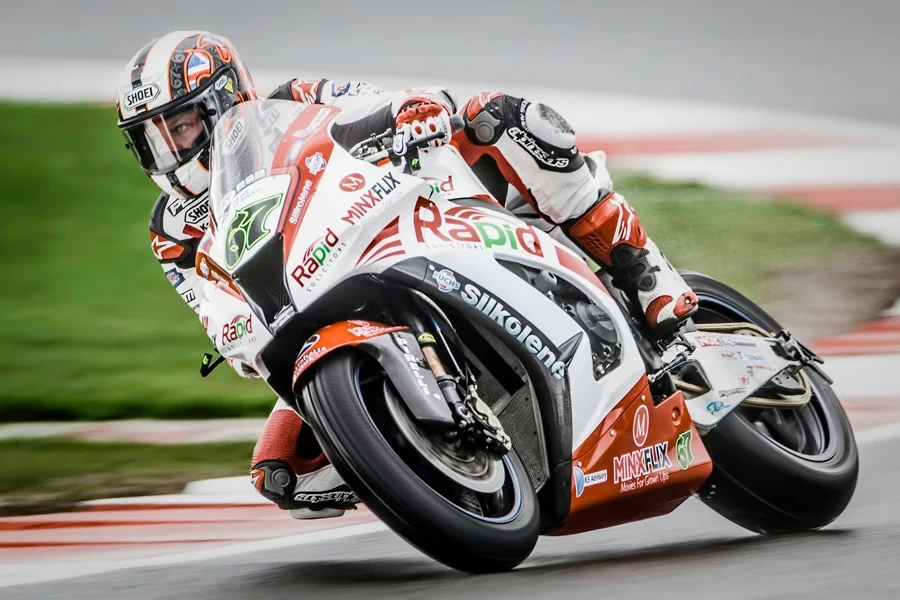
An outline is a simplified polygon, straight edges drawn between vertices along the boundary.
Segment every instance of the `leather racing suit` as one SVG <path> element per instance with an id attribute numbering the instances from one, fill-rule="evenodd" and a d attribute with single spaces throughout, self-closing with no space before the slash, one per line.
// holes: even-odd
<path id="1" fill-rule="evenodd" d="M 331 130 L 336 142 L 346 148 L 374 134 L 395 126 L 398 114 L 414 98 L 440 102 L 450 113 L 461 112 L 466 125 L 451 141 L 492 196 L 528 220 L 529 216 L 544 223 L 542 228 L 563 243 L 580 250 L 603 266 L 612 283 L 630 292 L 644 310 L 649 325 L 664 330 L 673 327 L 696 309 L 696 298 L 645 232 L 632 208 L 612 187 L 603 152 L 582 155 L 576 148 L 574 130 L 549 106 L 500 93 L 481 92 L 459 108 L 448 90 L 435 87 L 389 92 L 366 82 L 321 80 L 292 80 L 279 87 L 268 97 L 340 107 L 342 114 Z M 260 493 L 285 509 L 350 507 L 358 500 L 341 480 L 296 412 L 280 398 L 267 420 L 252 458 L 251 481 Z M 209 223 L 209 206 L 207 196 L 186 200 L 162 194 L 153 208 L 150 225 L 151 246 L 171 284 L 196 313 L 200 286 L 207 282 L 194 271 L 194 253 Z M 248 364 L 228 360 L 241 377 L 259 377 Z"/>

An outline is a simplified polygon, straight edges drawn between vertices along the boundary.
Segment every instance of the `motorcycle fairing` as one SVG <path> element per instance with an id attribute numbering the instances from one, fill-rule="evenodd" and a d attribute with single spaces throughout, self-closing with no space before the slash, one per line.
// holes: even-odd
<path id="1" fill-rule="evenodd" d="M 455 426 L 451 412 L 433 374 L 427 367 L 424 356 L 415 336 L 405 327 L 388 326 L 380 323 L 360 320 L 349 320 L 332 324 L 320 329 L 307 340 L 300 352 L 295 363 L 292 385 L 295 393 L 299 395 L 304 373 L 315 363 L 336 349 L 350 346 L 358 348 L 373 357 L 386 370 L 390 380 L 416 420 L 423 425 L 448 430 Z"/>
<path id="2" fill-rule="evenodd" d="M 725 417 L 771 378 L 796 362 L 788 360 L 776 353 L 772 344 L 780 344 L 778 340 L 753 336 L 699 331 L 684 333 L 685 338 L 694 344 L 695 348 L 691 354 L 691 359 L 701 366 L 706 379 L 711 385 L 710 392 L 687 399 L 687 406 L 695 423 L 703 428 L 711 427 Z"/>

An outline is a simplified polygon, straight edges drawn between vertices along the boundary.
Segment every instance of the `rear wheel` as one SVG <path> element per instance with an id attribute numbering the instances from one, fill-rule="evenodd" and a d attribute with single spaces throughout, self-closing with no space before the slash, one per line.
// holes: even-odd
<path id="1" fill-rule="evenodd" d="M 831 387 L 817 374 L 806 368 L 812 392 L 809 403 L 798 409 L 757 408 L 741 405 L 721 421 L 702 438 L 714 464 L 713 473 L 698 493 L 702 501 L 719 513 L 737 524 L 757 533 L 787 533 L 818 529 L 833 521 L 844 511 L 854 493 L 858 472 L 858 452 L 849 421 Z M 709 277 L 694 273 L 684 273 L 684 278 L 698 296 L 699 307 L 694 323 L 751 322 L 772 333 L 783 329 L 773 318 L 740 293 Z"/>
<path id="2" fill-rule="evenodd" d="M 539 508 L 526 470 L 513 450 L 501 460 L 483 450 L 477 450 L 419 429 L 378 363 L 367 355 L 354 350 L 343 350 L 326 357 L 305 388 L 303 401 L 308 417 L 325 452 L 343 478 L 372 511 L 401 536 L 427 554 L 449 566 L 468 572 L 488 572 L 512 569 L 532 552 L 539 534 Z"/>

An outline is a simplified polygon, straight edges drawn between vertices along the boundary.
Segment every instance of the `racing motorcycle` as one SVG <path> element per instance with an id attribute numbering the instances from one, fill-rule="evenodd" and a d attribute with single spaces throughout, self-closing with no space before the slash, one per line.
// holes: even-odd
<path id="1" fill-rule="evenodd" d="M 757 533 L 790 533 L 822 528 L 840 515 L 854 492 L 859 464 L 853 433 L 817 357 L 744 295 L 709 277 L 689 271 L 683 276 L 699 296 L 699 311 L 688 325 L 667 340 L 653 339 L 630 298 L 597 276 L 580 253 L 506 210 L 486 193 L 452 144 L 432 149 L 387 130 L 346 149 L 337 143 L 348 134 L 338 108 L 272 100 L 239 103 L 219 120 L 212 143 L 211 224 L 196 253 L 196 271 L 206 279 L 199 311 L 219 354 L 262 378 L 310 424 L 325 454 L 361 500 L 395 532 L 439 562 L 470 573 L 511 569 L 529 556 L 539 535 L 574 534 L 670 513 L 692 494 L 733 522 Z"/>

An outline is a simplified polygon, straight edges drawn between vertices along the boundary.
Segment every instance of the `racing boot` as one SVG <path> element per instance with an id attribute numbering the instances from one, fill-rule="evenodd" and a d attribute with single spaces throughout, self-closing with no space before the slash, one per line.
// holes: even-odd
<path id="1" fill-rule="evenodd" d="M 342 479 L 321 450 L 311 430 L 290 406 L 279 399 L 268 419 L 254 450 L 250 475 L 251 482 L 261 495 L 275 503 L 284 510 L 289 510 L 292 517 L 299 519 L 314 519 L 340 516 L 348 509 L 352 509 L 359 500 Z"/>
<path id="2" fill-rule="evenodd" d="M 607 190 L 601 190 L 598 201 L 582 216 L 568 221 L 562 228 L 574 242 L 611 274 L 613 283 L 640 306 L 651 332 L 659 339 L 666 338 L 697 311 L 698 298 L 645 232 L 634 210 L 620 194 Z"/>

